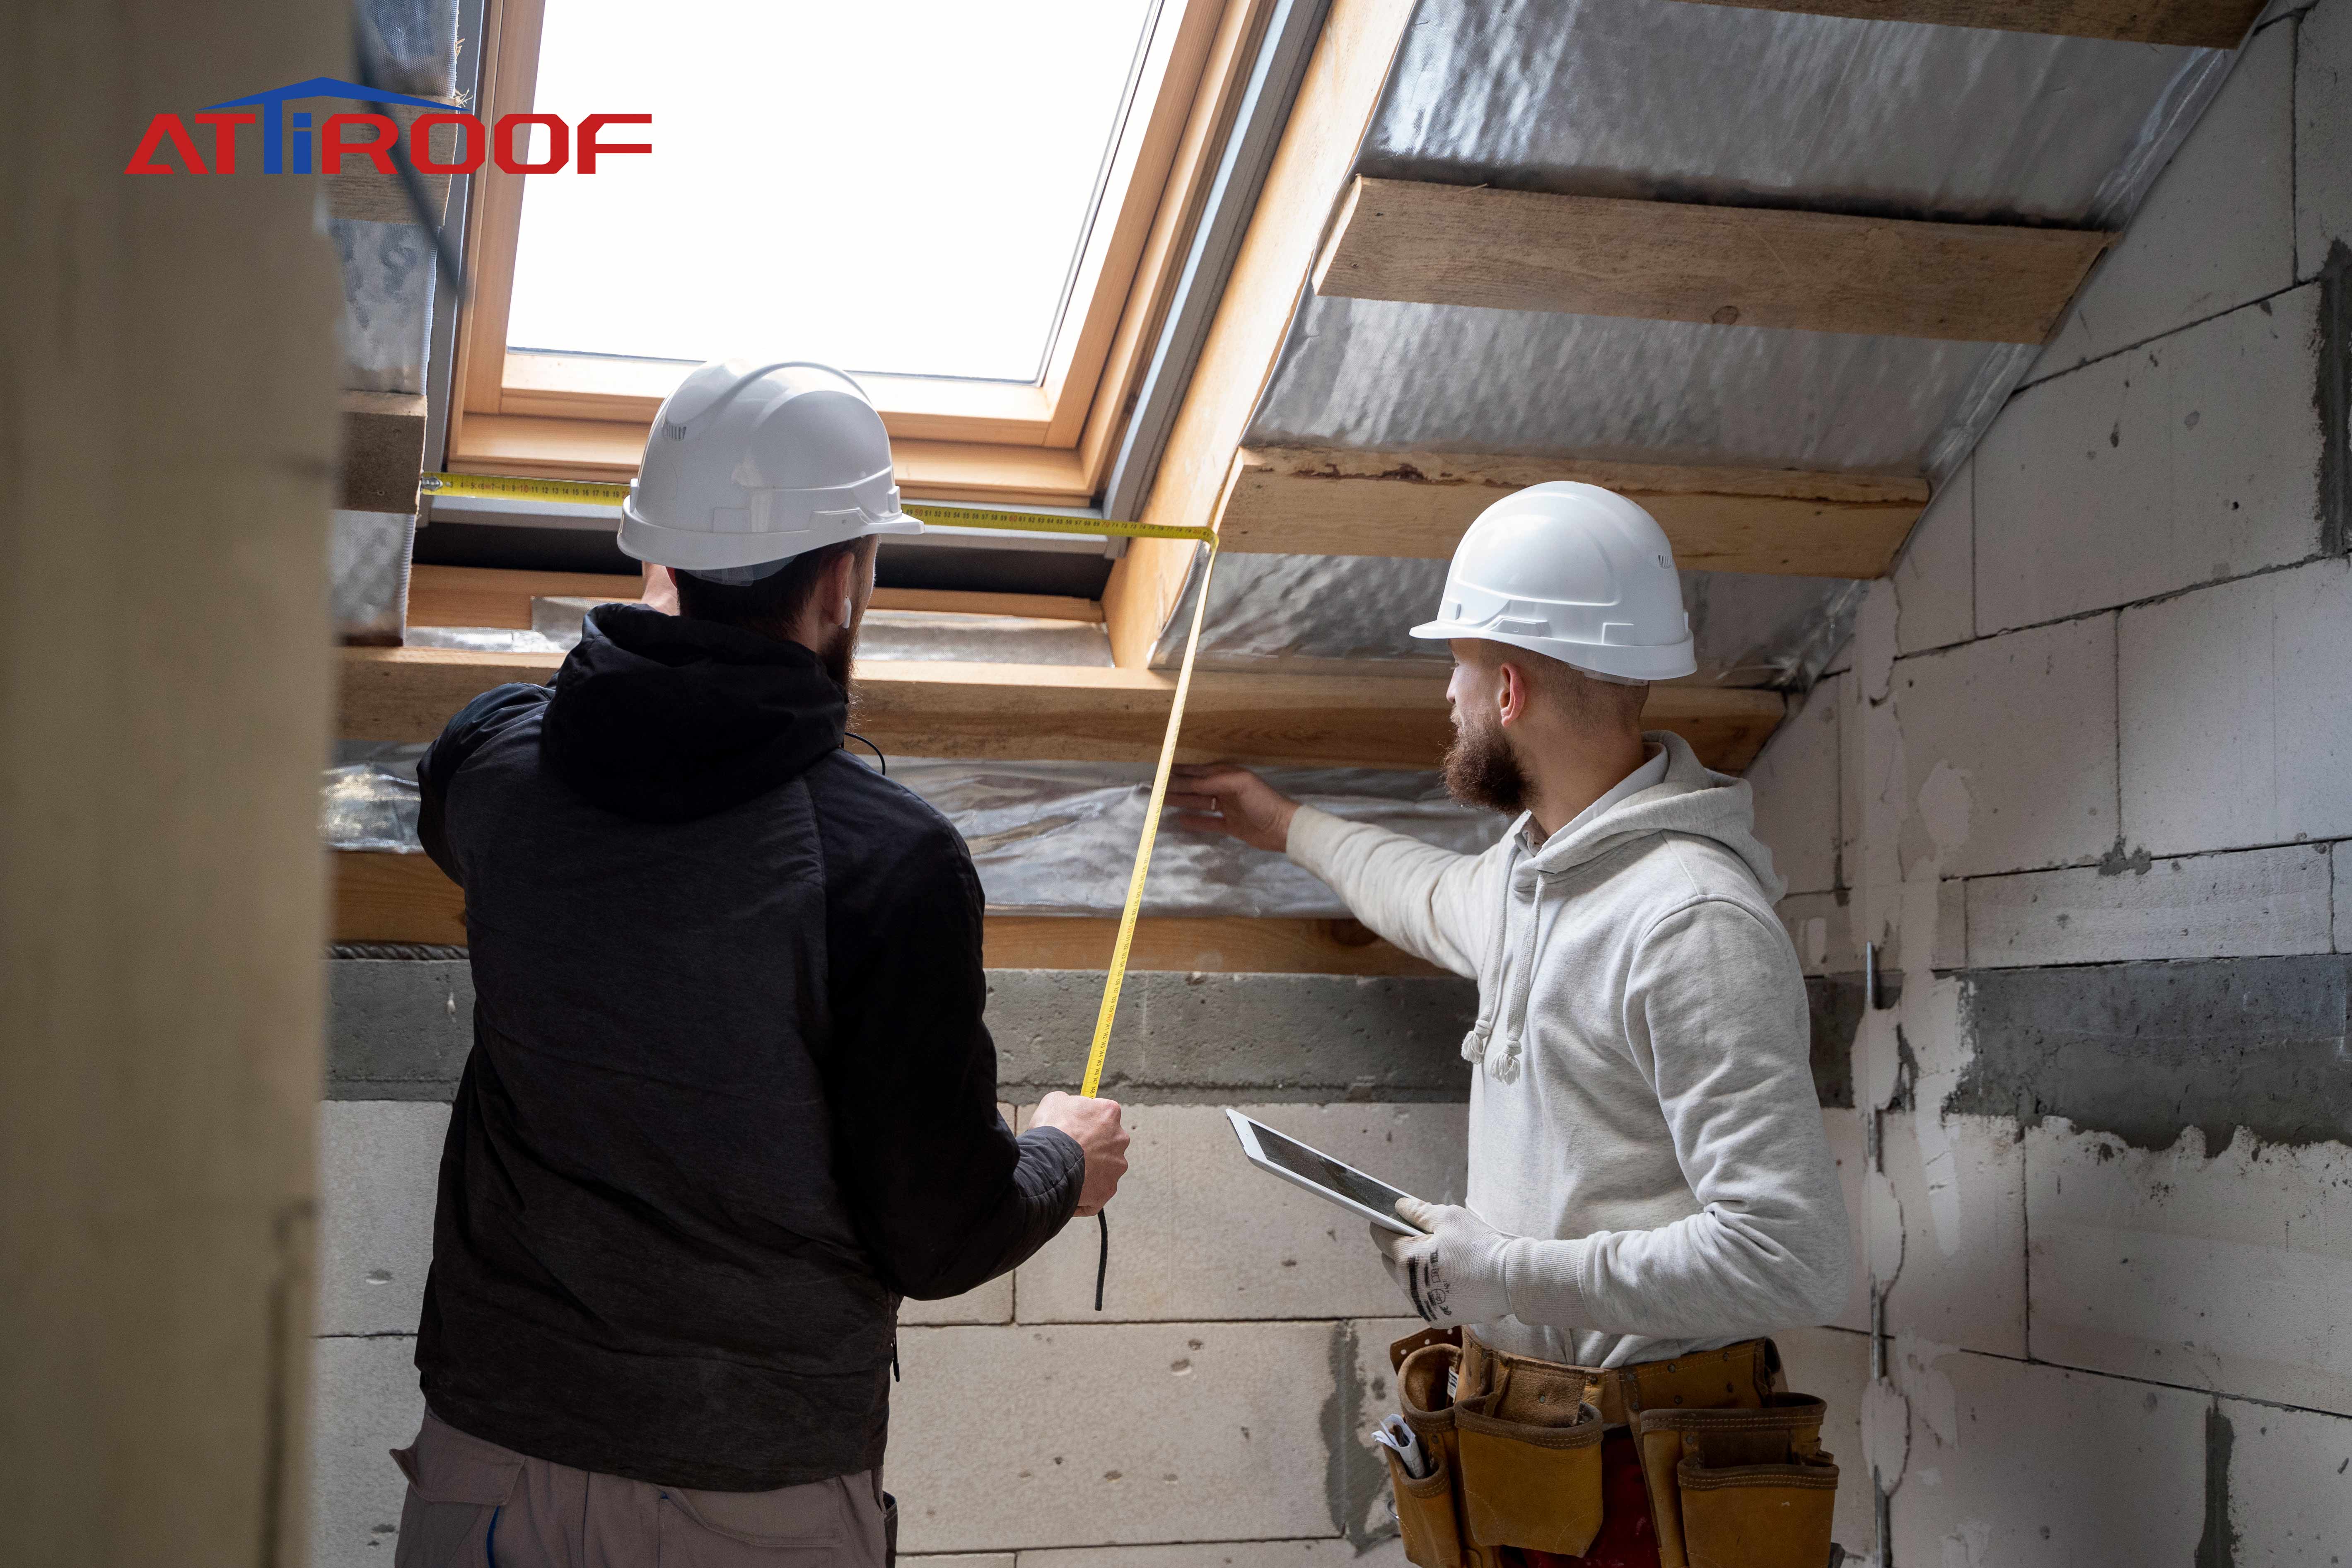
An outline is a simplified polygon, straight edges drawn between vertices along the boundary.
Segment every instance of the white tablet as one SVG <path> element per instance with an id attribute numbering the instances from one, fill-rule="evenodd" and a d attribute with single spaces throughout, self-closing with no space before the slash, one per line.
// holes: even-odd
<path id="1" fill-rule="evenodd" d="M 1424 1234 L 1398 1216 L 1393 1207 L 1397 1200 L 1410 1195 L 1229 1108 L 1226 1111 L 1249 1162 L 1262 1170 L 1301 1187 L 1384 1228 L 1406 1236 Z"/>

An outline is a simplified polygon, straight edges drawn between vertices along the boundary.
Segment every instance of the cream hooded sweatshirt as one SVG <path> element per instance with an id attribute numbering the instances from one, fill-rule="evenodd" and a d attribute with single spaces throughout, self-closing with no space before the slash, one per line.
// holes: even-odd
<path id="1" fill-rule="evenodd" d="M 1848 1281 L 1847 1221 L 1809 1066 L 1809 1012 L 1798 960 L 1771 905 L 1783 887 L 1753 829 L 1750 787 L 1704 767 L 1678 736 L 1647 735 L 1664 752 L 1664 778 L 1608 801 L 1532 849 L 1524 816 L 1494 848 L 1472 858 L 1302 806 L 1291 825 L 1287 854 L 1336 889 L 1360 920 L 1401 947 L 1478 982 L 1480 1014 L 1462 1049 L 1472 1064 L 1466 1207 L 1516 1242 L 1502 1254 L 1511 1317 L 1476 1331 L 1496 1348 L 1591 1367 L 1653 1360 L 1826 1320 L 1841 1310 Z"/>

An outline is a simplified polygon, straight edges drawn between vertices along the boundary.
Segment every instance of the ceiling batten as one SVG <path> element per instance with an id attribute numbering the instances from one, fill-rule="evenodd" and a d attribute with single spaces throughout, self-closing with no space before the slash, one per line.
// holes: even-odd
<path id="1" fill-rule="evenodd" d="M 2098 231 L 1909 220 L 1801 210 L 1606 198 L 1359 177 L 1352 185 L 1313 274 L 1318 296 L 1971 342 L 2039 343 L 2046 339 L 2088 268 L 2113 237 Z"/>
<path id="2" fill-rule="evenodd" d="M 1222 546 L 1228 552 L 1444 559 L 1480 511 L 1522 487 L 1556 480 L 1577 480 L 1617 490 L 1643 504 L 1665 530 L 1679 563 L 1687 569 L 1864 579 L 1882 575 L 1928 499 L 1928 484 L 1916 477 L 1326 448 L 1268 447 L 1240 452 L 1219 525 Z"/>

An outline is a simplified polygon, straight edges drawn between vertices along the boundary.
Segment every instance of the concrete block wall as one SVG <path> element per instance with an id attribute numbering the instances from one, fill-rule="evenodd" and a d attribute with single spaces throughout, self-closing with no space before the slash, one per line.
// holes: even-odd
<path id="1" fill-rule="evenodd" d="M 1891 1539 L 1841 1531 L 1885 1564 L 2336 1563 L 2352 1544 L 2352 1081 L 2343 1068 L 2352 978 L 2352 571 L 2344 555 L 2347 430 L 2325 428 L 2323 378 L 2346 376 L 2343 289 L 2352 285 L 2352 0 L 2273 7 L 2209 112 L 1968 464 L 1942 489 L 1890 580 L 1874 586 L 1853 645 L 1752 769 L 1760 828 L 1790 881 L 1781 911 L 1815 984 L 1854 992 L 1835 1022 L 1853 1109 L 1827 1110 L 1859 1227 L 1856 1300 L 1830 1335 L 1867 1349 L 1871 1297 L 1882 1296 L 1886 1378 L 1863 1391 L 1859 1448 L 1890 1494 Z M 1884 978 L 1874 1007 L 1854 990 L 1869 946 Z"/>

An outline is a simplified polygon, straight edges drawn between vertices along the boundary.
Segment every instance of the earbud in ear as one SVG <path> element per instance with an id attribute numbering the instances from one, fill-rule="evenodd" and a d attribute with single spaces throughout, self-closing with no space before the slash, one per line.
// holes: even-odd
<path id="1" fill-rule="evenodd" d="M 845 595 L 842 604 L 840 626 L 845 628 L 850 627 L 853 621 L 853 597 Z"/>

